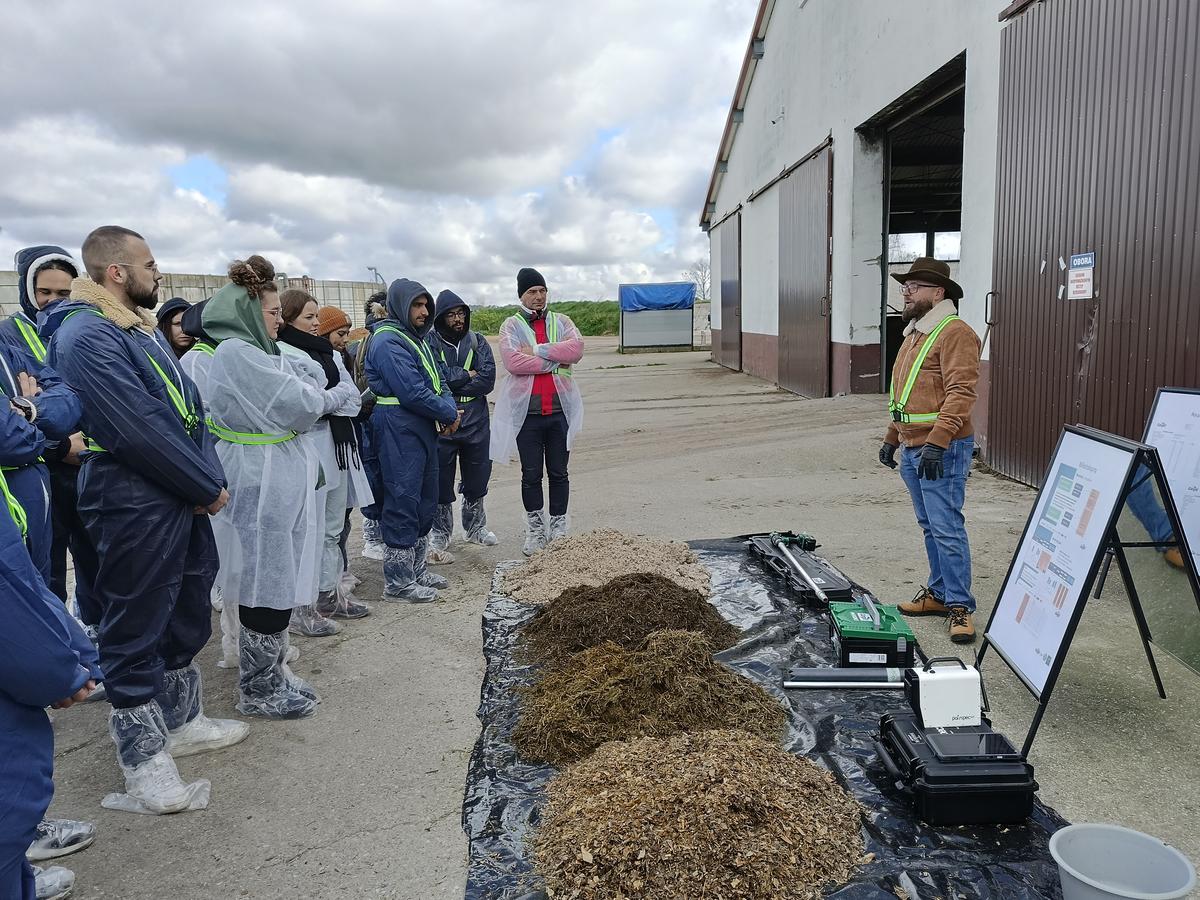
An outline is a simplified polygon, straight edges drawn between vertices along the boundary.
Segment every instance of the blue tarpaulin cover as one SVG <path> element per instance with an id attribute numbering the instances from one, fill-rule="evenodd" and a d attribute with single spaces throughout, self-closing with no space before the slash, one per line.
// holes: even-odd
<path id="1" fill-rule="evenodd" d="M 691 282 L 672 282 L 652 284 L 622 284 L 619 288 L 620 309 L 624 312 L 634 312 L 650 310 L 678 310 L 693 309 L 697 287 Z"/>

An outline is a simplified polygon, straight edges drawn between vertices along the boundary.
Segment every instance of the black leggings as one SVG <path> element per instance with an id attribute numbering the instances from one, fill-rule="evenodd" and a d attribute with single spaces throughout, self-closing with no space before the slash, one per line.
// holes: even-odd
<path id="1" fill-rule="evenodd" d="M 254 608 L 239 606 L 239 618 L 242 625 L 251 630 L 261 634 L 271 635 L 280 633 L 289 627 L 292 610 L 280 610 L 263 607 Z"/>

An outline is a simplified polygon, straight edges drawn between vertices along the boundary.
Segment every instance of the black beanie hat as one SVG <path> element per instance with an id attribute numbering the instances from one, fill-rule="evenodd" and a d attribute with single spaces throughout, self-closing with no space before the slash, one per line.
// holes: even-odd
<path id="1" fill-rule="evenodd" d="M 544 277 L 535 269 L 527 267 L 519 270 L 517 277 L 517 292 L 518 298 L 523 297 L 524 293 L 532 287 L 547 287 Z"/>

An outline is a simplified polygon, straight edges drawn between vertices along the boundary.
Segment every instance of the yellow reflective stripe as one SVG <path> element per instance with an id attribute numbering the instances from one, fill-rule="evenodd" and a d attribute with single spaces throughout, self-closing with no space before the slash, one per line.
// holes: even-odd
<path id="1" fill-rule="evenodd" d="M 45 464 L 45 461 L 43 457 L 39 456 L 33 463 L 27 464 L 24 466 L 0 466 L 0 472 L 6 472 L 19 471 L 33 464 Z"/>
<path id="2" fill-rule="evenodd" d="M 401 404 L 398 398 L 389 396 L 376 396 L 376 405 L 393 406 L 397 406 Z"/>
<path id="3" fill-rule="evenodd" d="M 28 529 L 28 522 L 26 513 L 23 507 L 11 492 L 6 478 L 0 472 L 0 490 L 3 494 L 10 516 L 19 529 L 23 537 L 27 537 Z"/>
<path id="4" fill-rule="evenodd" d="M 47 355 L 46 347 L 34 328 L 24 321 L 23 315 L 19 314 L 14 316 L 14 320 L 37 363 L 44 363 Z"/>
<path id="5" fill-rule="evenodd" d="M 462 367 L 465 370 L 469 370 L 473 362 L 474 352 L 474 347 L 470 347 Z M 459 403 L 468 403 L 473 401 L 478 398 L 467 396 L 460 396 L 456 398 Z M 443 364 L 448 366 L 444 348 L 441 348 L 440 353 Z"/>
<path id="6" fill-rule="evenodd" d="M 104 448 L 97 444 L 94 440 L 89 437 L 85 436 L 85 445 L 87 450 L 94 452 L 107 452 Z"/>
<path id="7" fill-rule="evenodd" d="M 935 421 L 939 413 L 923 413 L 913 414 L 904 412 L 920 371 L 937 338 L 945 327 L 951 322 L 960 319 L 954 314 L 943 319 L 927 336 L 909 370 L 899 402 L 896 402 L 894 392 L 895 385 L 894 380 L 889 389 L 889 410 L 895 419 L 895 414 L 899 414 L 900 418 L 895 420 L 906 423 L 919 423 Z"/>
<path id="8" fill-rule="evenodd" d="M 229 443 L 248 446 L 263 446 L 280 444 L 289 441 L 297 436 L 295 431 L 278 434 L 254 433 L 245 433 L 226 428 L 212 419 L 208 419 L 207 424 L 213 435 L 218 439 Z"/>
<path id="9" fill-rule="evenodd" d="M 205 342 L 198 342 L 193 345 L 193 349 L 200 351 L 211 356 L 215 355 L 215 347 Z"/>
<path id="10" fill-rule="evenodd" d="M 384 331 L 393 332 L 402 338 L 412 346 L 431 381 L 435 392 L 439 394 L 442 392 L 442 381 L 430 349 L 426 344 L 414 340 L 404 332 L 392 326 L 381 326 L 376 329 L 375 334 Z"/>

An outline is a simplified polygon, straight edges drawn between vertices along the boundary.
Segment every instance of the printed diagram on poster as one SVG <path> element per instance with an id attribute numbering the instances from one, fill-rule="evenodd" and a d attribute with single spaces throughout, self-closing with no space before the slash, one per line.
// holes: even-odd
<path id="1" fill-rule="evenodd" d="M 1094 296 L 1094 275 L 1096 254 L 1092 252 L 1071 255 L 1068 272 L 1067 299 L 1072 300 L 1089 300 Z"/>
<path id="2" fill-rule="evenodd" d="M 1200 392 L 1184 389 L 1163 388 L 1159 390 L 1148 421 L 1144 442 L 1157 448 L 1189 548 L 1198 567 L 1200 567 Z"/>
<path id="3" fill-rule="evenodd" d="M 1068 628 L 1096 570 L 1112 519 L 1118 510 L 1136 452 L 1066 430 L 1063 435 L 1002 590 L 987 631 L 987 638 L 1037 693 L 1042 693 L 1064 646 Z"/>

